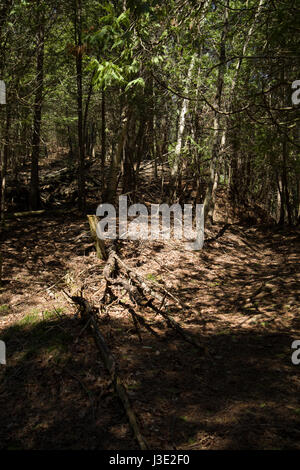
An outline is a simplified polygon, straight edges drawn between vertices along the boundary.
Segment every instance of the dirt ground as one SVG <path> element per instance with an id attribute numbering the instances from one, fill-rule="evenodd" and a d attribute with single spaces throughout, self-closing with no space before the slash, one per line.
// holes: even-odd
<path id="1" fill-rule="evenodd" d="M 299 231 L 232 224 L 218 240 L 208 240 L 218 233 L 224 222 L 220 220 L 208 233 L 208 238 L 201 252 L 188 252 L 180 241 L 121 242 L 120 253 L 130 265 L 154 284 L 162 283 L 186 304 L 184 309 L 170 302 L 169 310 L 177 321 L 207 347 L 209 354 L 202 356 L 150 311 L 144 313 L 159 337 L 155 337 L 146 330 L 141 330 L 142 343 L 127 311 L 114 304 L 100 316 L 99 326 L 118 363 L 143 435 L 152 449 L 300 449 L 300 367 L 291 363 L 291 343 L 300 338 L 299 293 L 299 264 L 300 242 Z M 121 404 L 113 391 L 110 379 L 92 339 L 63 291 L 77 295 L 80 291 L 97 307 L 103 286 L 102 271 L 104 264 L 96 258 L 86 219 L 71 211 L 65 214 L 11 220 L 2 249 L 4 256 L 3 284 L 0 292 L 0 339 L 7 343 L 7 366 L 0 366 L 0 449 L 138 449 Z"/>

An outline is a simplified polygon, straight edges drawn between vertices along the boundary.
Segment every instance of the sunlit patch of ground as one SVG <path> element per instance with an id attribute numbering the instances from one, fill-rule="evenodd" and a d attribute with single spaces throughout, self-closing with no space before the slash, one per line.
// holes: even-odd
<path id="1" fill-rule="evenodd" d="M 159 338 L 143 329 L 141 344 L 130 316 L 120 305 L 113 305 L 100 317 L 99 326 L 119 364 L 122 378 L 126 385 L 143 433 L 151 447 L 165 449 L 274 449 L 299 448 L 300 419 L 299 402 L 299 369 L 291 363 L 291 342 L 300 338 L 299 303 L 299 233 L 294 230 L 283 232 L 233 224 L 218 240 L 207 242 L 201 252 L 186 251 L 181 241 L 121 242 L 121 254 L 128 263 L 155 285 L 162 284 L 185 304 L 183 309 L 171 302 L 168 309 L 180 323 L 208 347 L 210 354 L 204 357 L 167 327 L 163 320 L 149 311 L 144 312 Z M 122 408 L 113 392 L 108 375 L 93 343 L 63 292 L 82 294 L 97 306 L 103 290 L 102 268 L 104 264 L 96 259 L 86 220 L 74 214 L 44 218 L 36 230 L 36 220 L 14 221 L 4 246 L 4 279 L 0 295 L 0 338 L 7 343 L 7 366 L 0 366 L 0 392 L 1 448 L 62 448 L 115 449 L 137 448 Z M 208 238 L 213 238 L 221 228 L 221 223 L 208 231 Z"/>

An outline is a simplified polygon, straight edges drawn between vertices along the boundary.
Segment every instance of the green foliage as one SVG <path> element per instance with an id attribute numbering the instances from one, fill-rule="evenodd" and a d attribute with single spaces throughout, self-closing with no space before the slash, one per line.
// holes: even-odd
<path id="1" fill-rule="evenodd" d="M 3 314 L 7 313 L 10 309 L 10 306 L 5 304 L 1 305 L 0 306 L 0 316 L 2 312 L 2 314 Z"/>
<path id="2" fill-rule="evenodd" d="M 229 182 L 233 171 L 238 172 L 231 180 L 239 181 L 237 189 L 251 198 L 259 199 L 274 215 L 277 206 L 278 178 L 285 170 L 294 222 L 299 205 L 299 178 L 300 166 L 298 138 L 299 120 L 297 107 L 290 104 L 291 81 L 298 79 L 299 61 L 298 54 L 299 40 L 295 33 L 299 27 L 299 18 L 294 13 L 294 6 L 280 0 L 276 3 L 276 7 L 263 5 L 259 12 L 257 0 L 230 2 L 228 9 L 225 2 L 197 2 L 127 0 L 125 9 L 123 2 L 96 1 L 82 2 L 82 50 L 83 64 L 82 83 L 83 107 L 86 112 L 86 136 L 94 129 L 97 147 L 101 147 L 99 110 L 102 102 L 100 89 L 107 94 L 105 131 L 106 131 L 107 158 L 111 158 L 119 135 L 119 111 L 126 108 L 134 121 L 128 140 L 133 166 L 148 153 L 168 160 L 172 166 L 177 157 L 183 164 L 178 167 L 196 171 L 208 182 L 209 167 L 213 151 L 217 154 L 219 181 Z M 61 3 L 56 0 L 34 3 L 24 0 L 17 0 L 9 4 L 0 32 L 0 75 L 6 82 L 11 116 L 11 166 L 32 154 L 31 146 L 33 117 L 35 107 L 36 55 L 36 36 L 42 17 L 47 32 L 45 40 L 43 107 L 42 112 L 42 140 L 49 144 L 53 142 L 62 148 L 72 147 L 71 158 L 76 154 L 78 144 L 77 129 L 78 124 L 76 66 L 77 47 L 74 43 L 74 6 L 72 2 Z M 179 155 L 176 155 L 179 122 L 184 96 L 188 103 Z M 1 109 L 0 141 L 5 142 L 5 110 Z M 285 138 L 287 142 L 287 156 L 283 162 L 282 147 Z M 218 141 L 224 129 L 225 149 Z M 191 76 L 188 71 L 193 60 L 194 66 Z M 220 105 L 221 115 L 214 111 Z"/>

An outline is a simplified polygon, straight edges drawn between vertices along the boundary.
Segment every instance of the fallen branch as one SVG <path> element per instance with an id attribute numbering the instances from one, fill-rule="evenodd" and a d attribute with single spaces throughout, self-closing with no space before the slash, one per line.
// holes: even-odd
<path id="1" fill-rule="evenodd" d="M 162 310 L 157 308 L 151 301 L 150 303 L 150 307 L 159 314 L 166 320 L 170 327 L 171 327 L 178 332 L 183 339 L 194 346 L 202 353 L 206 353 L 206 349 L 196 340 L 187 332 L 180 326 L 181 325 L 165 311 Z"/>
<path id="2" fill-rule="evenodd" d="M 116 253 L 116 248 L 112 247 L 110 251 L 108 262 L 103 271 L 104 276 L 106 280 L 107 285 L 120 285 L 127 291 L 132 300 L 133 300 L 140 306 L 144 308 L 147 306 L 159 314 L 166 320 L 168 325 L 179 333 L 182 338 L 197 348 L 202 353 L 206 352 L 205 348 L 201 345 L 187 332 L 181 327 L 177 321 L 172 318 L 169 314 L 162 310 L 162 306 L 167 295 L 177 300 L 171 293 L 162 288 L 164 292 L 164 296 L 163 296 L 150 286 L 147 283 L 144 278 L 126 264 Z M 121 278 L 112 279 L 111 273 L 116 271 L 116 262 L 123 268 L 132 282 L 131 284 Z M 153 298 L 161 303 L 161 307 L 157 308 L 153 302 Z M 148 325 L 144 324 L 144 326 L 148 329 Z M 130 307 L 125 307 L 130 311 Z"/>
<path id="3" fill-rule="evenodd" d="M 95 316 L 96 312 L 96 309 L 90 305 L 88 301 L 82 297 L 72 296 L 71 298 L 79 307 L 82 319 L 89 321 L 89 326 L 93 336 L 96 345 L 100 353 L 104 363 L 110 375 L 116 392 L 123 405 L 135 437 L 141 449 L 145 451 L 148 447 L 139 429 L 135 415 L 130 403 L 126 389 L 118 375 L 116 362 L 107 345 L 103 336 L 99 330 Z"/>
<path id="4" fill-rule="evenodd" d="M 219 231 L 216 236 L 213 237 L 206 240 L 206 244 L 207 243 L 215 241 L 222 236 L 229 227 L 233 225 L 233 224 L 228 223 L 224 225 Z"/>
<path id="5" fill-rule="evenodd" d="M 151 327 L 141 315 L 137 314 L 131 306 L 125 302 L 123 300 L 119 299 L 119 303 L 130 312 L 133 317 L 146 329 L 154 336 L 159 339 L 161 339 L 158 333 L 154 330 Z"/>
<path id="6" fill-rule="evenodd" d="M 144 278 L 126 264 L 119 256 L 115 254 L 115 257 L 118 262 L 123 268 L 131 279 L 139 283 L 145 295 L 149 295 L 151 296 L 160 302 L 162 302 L 163 298 L 162 294 L 157 293 L 146 281 Z M 182 307 L 182 303 L 171 293 L 161 286 L 157 286 L 157 289 L 162 291 L 165 295 L 171 298 L 178 304 Z"/>

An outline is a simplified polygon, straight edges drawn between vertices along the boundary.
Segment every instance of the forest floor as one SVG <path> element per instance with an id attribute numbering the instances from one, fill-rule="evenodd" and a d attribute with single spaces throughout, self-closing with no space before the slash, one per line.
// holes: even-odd
<path id="1" fill-rule="evenodd" d="M 129 314 L 116 304 L 100 318 L 99 327 L 119 365 L 121 376 L 126 386 L 143 435 L 152 449 L 300 449 L 300 368 L 291 363 L 291 343 L 300 338 L 299 291 L 299 266 L 300 240 L 299 231 L 250 226 L 235 222 L 216 240 L 206 241 L 201 252 L 186 251 L 181 241 L 121 241 L 120 253 L 127 263 L 155 285 L 162 284 L 185 303 L 186 309 L 170 304 L 169 310 L 177 321 L 208 348 L 209 354 L 202 356 L 150 311 L 146 314 L 158 338 L 143 330 L 141 343 Z M 110 379 L 92 339 L 78 319 L 75 308 L 61 290 L 76 296 L 82 290 L 84 297 L 97 306 L 103 287 L 103 263 L 96 258 L 86 219 L 71 211 L 70 213 L 12 220 L 4 244 L 4 282 L 0 292 L 0 339 L 7 343 L 7 366 L 0 366 L 0 449 L 138 449 L 121 404 L 113 391 Z M 221 219 L 208 232 L 208 239 L 217 234 L 224 223 Z"/>

